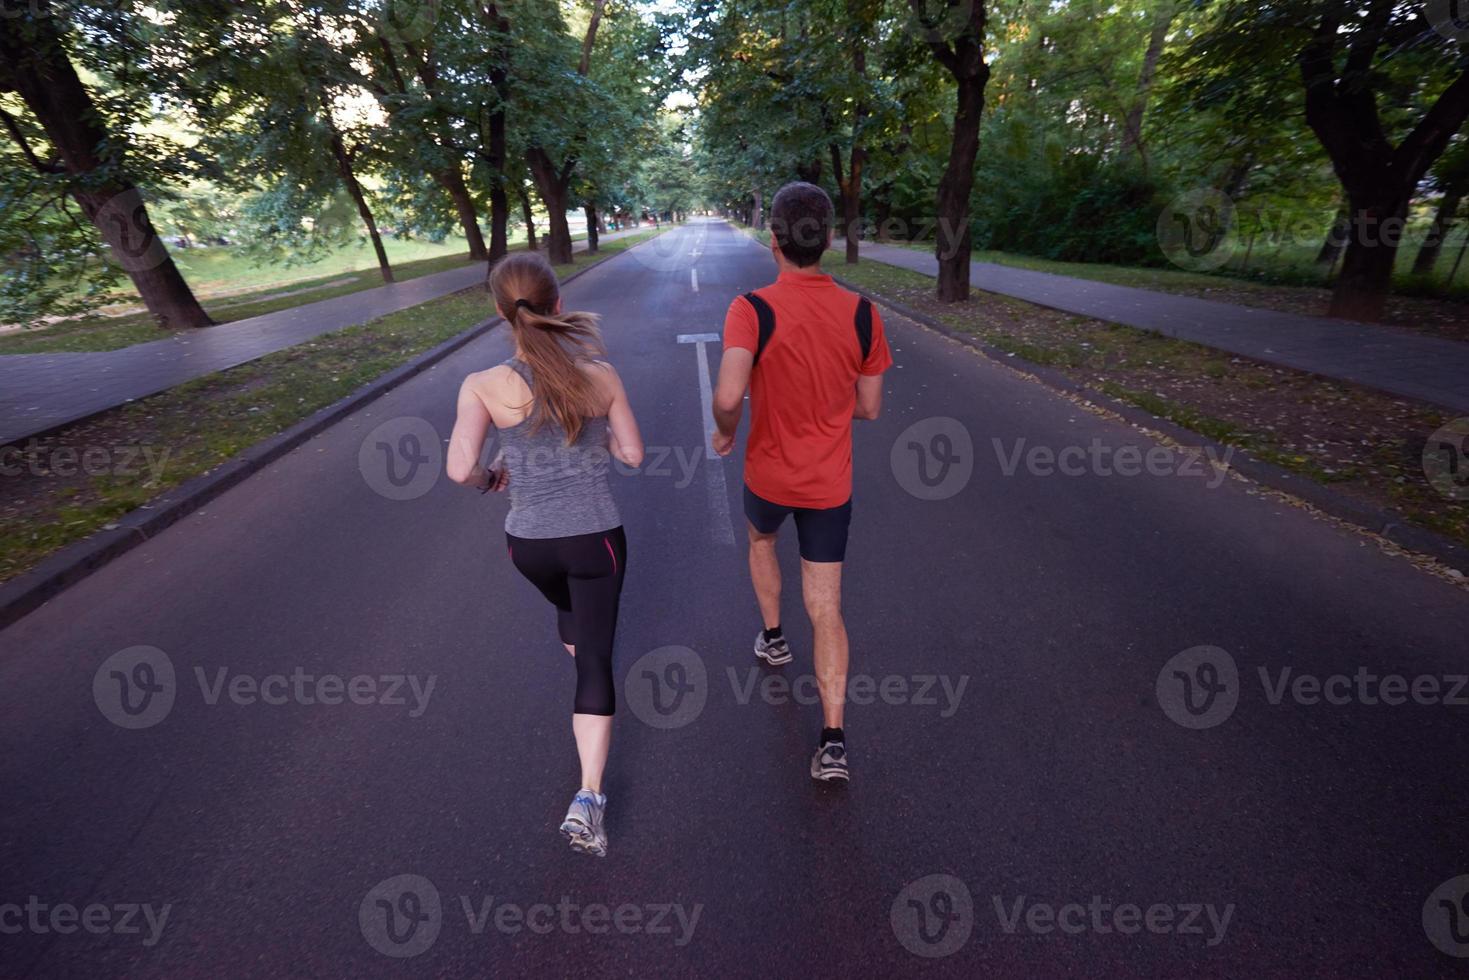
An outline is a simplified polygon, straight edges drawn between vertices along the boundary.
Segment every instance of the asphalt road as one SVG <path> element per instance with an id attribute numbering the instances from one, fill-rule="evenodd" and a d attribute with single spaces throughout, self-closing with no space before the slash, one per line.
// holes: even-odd
<path id="1" fill-rule="evenodd" d="M 887 318 L 896 362 L 882 420 L 860 424 L 847 593 L 854 690 L 847 726 L 854 781 L 845 789 L 814 785 L 806 773 L 820 712 L 809 702 L 809 634 L 793 592 L 786 619 L 798 660 L 778 673 L 758 670 L 748 645 L 758 624 L 740 550 L 739 463 L 705 458 L 698 356 L 717 369 L 718 350 L 678 339 L 719 331 L 730 298 L 772 276 L 768 254 L 726 225 L 694 223 L 610 261 L 568 287 L 567 303 L 602 315 L 651 451 L 643 473 L 614 481 L 628 531 L 630 562 L 617 657 L 621 693 L 607 790 L 612 854 L 575 855 L 555 829 L 578 781 L 568 719 L 573 666 L 556 643 L 551 612 L 505 560 L 505 503 L 437 477 L 460 378 L 509 354 L 504 331 L 491 332 L 0 633 L 0 976 L 1463 976 L 1468 601 L 1460 590 L 1371 543 L 1090 414 L 1007 368 L 896 317 Z M 798 574 L 793 541 L 783 542 L 789 585 Z"/>

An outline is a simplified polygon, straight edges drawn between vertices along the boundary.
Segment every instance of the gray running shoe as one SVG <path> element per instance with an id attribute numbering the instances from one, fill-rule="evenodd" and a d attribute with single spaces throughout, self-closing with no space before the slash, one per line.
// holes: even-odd
<path id="1" fill-rule="evenodd" d="M 787 641 L 783 635 L 772 640 L 767 641 L 762 630 L 756 637 L 754 651 L 758 658 L 771 666 L 779 666 L 789 663 L 793 659 Z"/>
<path id="2" fill-rule="evenodd" d="M 836 741 L 823 742 L 811 760 L 811 775 L 813 779 L 824 781 L 849 781 L 849 774 L 844 743 Z"/>
<path id="3" fill-rule="evenodd" d="M 575 795 L 560 829 L 566 836 L 574 850 L 604 858 L 607 852 L 607 838 L 604 828 L 606 797 L 583 788 Z"/>

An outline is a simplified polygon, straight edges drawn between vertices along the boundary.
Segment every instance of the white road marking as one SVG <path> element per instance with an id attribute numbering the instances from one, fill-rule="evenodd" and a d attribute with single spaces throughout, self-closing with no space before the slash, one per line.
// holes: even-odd
<path id="1" fill-rule="evenodd" d="M 690 268 L 692 288 L 696 294 L 699 290 L 697 268 Z"/>
<path id="2" fill-rule="evenodd" d="M 712 439 L 715 429 L 712 411 L 712 383 L 704 344 L 720 342 L 720 335 L 713 333 L 678 335 L 677 342 L 691 344 L 696 346 L 704 433 L 706 486 L 712 518 L 710 525 L 711 534 L 716 542 L 731 545 L 735 544 L 722 458 L 712 449 Z"/>

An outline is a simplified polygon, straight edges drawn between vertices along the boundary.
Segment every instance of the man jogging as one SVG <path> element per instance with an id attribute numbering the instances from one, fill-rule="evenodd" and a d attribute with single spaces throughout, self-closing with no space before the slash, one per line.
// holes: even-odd
<path id="1" fill-rule="evenodd" d="M 880 316 L 871 302 L 837 286 L 819 265 L 832 237 L 833 205 L 824 190 L 799 181 L 779 190 L 771 205 L 771 250 L 780 274 L 775 283 L 734 300 L 726 317 L 723 355 L 713 405 L 716 427 L 712 446 L 722 456 L 731 452 L 748 386 L 752 418 L 744 469 L 744 504 L 748 521 L 750 573 L 765 628 L 755 640 L 756 657 L 775 667 L 793 659 L 781 627 L 781 577 L 775 549 L 777 534 L 786 517 L 793 514 L 802 561 L 802 592 L 815 637 L 814 665 L 822 702 L 824 726 L 811 765 L 811 777 L 824 781 L 849 779 L 843 724 L 849 644 L 841 612 L 841 577 L 852 510 L 852 420 L 878 417 L 882 395 L 882 374 L 893 364 Z"/>

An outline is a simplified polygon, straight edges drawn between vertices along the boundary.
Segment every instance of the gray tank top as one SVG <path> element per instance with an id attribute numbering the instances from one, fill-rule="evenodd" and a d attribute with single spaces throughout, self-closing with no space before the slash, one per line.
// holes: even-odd
<path id="1" fill-rule="evenodd" d="M 519 424 L 499 431 L 504 463 L 509 468 L 511 508 L 505 522 L 505 531 L 512 536 L 530 539 L 555 538 L 606 531 L 621 525 L 619 514 L 609 488 L 607 474 L 611 462 L 608 420 L 604 417 L 586 419 L 575 443 L 567 446 L 565 429 L 550 419 L 535 433 L 530 416 Z M 535 388 L 531 367 L 515 357 L 503 363 L 516 370 L 534 394 Z"/>

